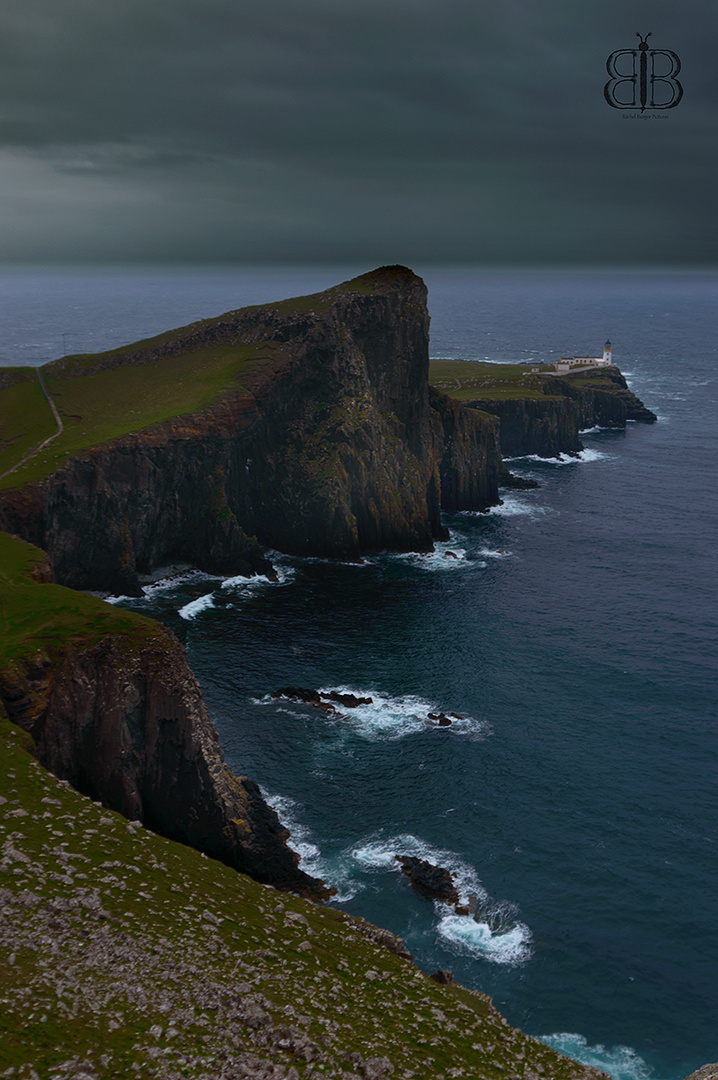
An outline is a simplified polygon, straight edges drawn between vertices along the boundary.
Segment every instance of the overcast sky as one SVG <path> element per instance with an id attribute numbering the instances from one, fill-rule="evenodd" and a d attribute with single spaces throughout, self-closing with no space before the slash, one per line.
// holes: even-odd
<path id="1" fill-rule="evenodd" d="M 473 264 L 714 263 L 718 260 L 718 2 L 712 0 L 281 0 L 2 0 L 0 16 L 0 262 L 212 262 Z M 637 47 L 636 32 L 651 33 L 650 47 L 676 51 L 682 62 L 683 99 L 676 108 L 629 119 L 603 99 L 607 57 L 613 50 Z"/>

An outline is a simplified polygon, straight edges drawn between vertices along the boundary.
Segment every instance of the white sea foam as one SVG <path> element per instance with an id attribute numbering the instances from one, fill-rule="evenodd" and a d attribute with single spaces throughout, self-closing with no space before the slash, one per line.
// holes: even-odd
<path id="1" fill-rule="evenodd" d="M 484 547 L 485 548 L 480 549 L 480 553 L 484 558 L 501 559 L 512 557 L 512 552 L 502 549 L 495 550 Z"/>
<path id="2" fill-rule="evenodd" d="M 525 496 L 503 493 L 501 504 L 490 507 L 488 513 L 492 516 L 517 516 L 521 515 L 532 516 L 539 516 L 549 512 L 549 508 L 532 502 Z M 463 511 L 467 515 L 476 516 L 481 513 L 483 517 L 485 512 L 473 511 Z"/>
<path id="3" fill-rule="evenodd" d="M 516 918 L 517 910 L 513 904 L 492 902 L 473 867 L 453 852 L 437 848 L 413 834 L 398 834 L 386 836 L 380 831 L 365 838 L 344 853 L 343 860 L 348 869 L 353 864 L 365 873 L 401 873 L 401 866 L 396 855 L 409 855 L 447 869 L 453 877 L 461 904 L 475 906 L 478 912 L 476 917 L 455 914 L 453 908 L 437 900 L 434 905 L 438 921 L 437 931 L 444 943 L 457 952 L 467 952 L 495 963 L 508 964 L 523 963 L 531 957 L 531 934 L 529 928 Z"/>
<path id="4" fill-rule="evenodd" d="M 296 569 L 290 566 L 275 566 L 276 581 L 262 574 L 249 577 L 239 575 L 226 578 L 222 581 L 221 587 L 227 589 L 238 589 L 243 592 L 250 593 L 260 588 L 285 585 L 296 576 Z"/>
<path id="5" fill-rule="evenodd" d="M 341 860 L 336 866 L 323 857 L 311 831 L 300 819 L 302 805 L 291 797 L 273 794 L 262 788 L 261 792 L 264 799 L 276 812 L 281 822 L 290 832 L 288 847 L 299 855 L 301 869 L 312 876 L 320 878 L 328 885 L 337 888 L 334 902 L 347 902 L 362 889 L 361 883 L 352 880 Z"/>
<path id="6" fill-rule="evenodd" d="M 486 960 L 499 964 L 514 965 L 526 962 L 532 956 L 530 929 L 524 924 L 519 922 L 506 929 L 493 929 L 489 923 L 469 917 L 447 914 L 439 921 L 438 934 L 458 952 L 467 952 Z"/>
<path id="7" fill-rule="evenodd" d="M 539 1040 L 585 1065 L 591 1066 L 609 1074 L 615 1080 L 649 1080 L 653 1075 L 653 1071 L 647 1064 L 632 1048 L 621 1045 L 608 1048 L 600 1044 L 593 1046 L 589 1045 L 585 1037 L 574 1033 L 556 1033 L 558 1034 L 536 1036 Z"/>
<path id="8" fill-rule="evenodd" d="M 320 687 L 320 693 L 325 696 L 334 691 L 340 694 L 352 694 L 358 698 L 372 698 L 372 703 L 344 709 L 339 702 L 334 704 L 340 716 L 334 718 L 335 722 L 344 727 L 348 726 L 357 734 L 372 741 L 392 740 L 434 729 L 453 732 L 462 735 L 486 735 L 489 729 L 486 723 L 460 713 L 455 716 L 448 712 L 451 724 L 441 728 L 437 720 L 429 719 L 429 713 L 436 715 L 447 709 L 414 695 L 396 696 L 385 695 L 375 690 L 358 689 L 344 686 Z"/>
<path id="9" fill-rule="evenodd" d="M 591 448 L 586 448 L 575 454 L 562 453 L 552 457 L 544 457 L 537 455 L 527 455 L 523 458 L 515 460 L 529 461 L 551 466 L 559 466 L 574 465 L 581 462 L 589 462 L 606 459 L 609 455 L 604 452 Z"/>
<path id="10" fill-rule="evenodd" d="M 428 553 L 422 553 L 410 552 L 389 554 L 388 558 L 407 562 L 421 569 L 431 571 L 443 571 L 461 569 L 485 565 L 467 559 L 467 550 L 460 547 L 451 539 L 447 541 L 440 541 L 435 543 L 435 551 Z"/>
<path id="11" fill-rule="evenodd" d="M 316 876 L 321 876 L 319 870 L 321 862 L 320 850 L 313 841 L 311 831 L 308 827 L 302 824 L 298 816 L 301 809 L 301 804 L 287 796 L 273 794 L 262 788 L 262 795 L 265 800 L 276 812 L 281 822 L 291 833 L 288 846 L 300 856 L 301 868 L 306 872 Z"/>
<path id="12" fill-rule="evenodd" d="M 183 568 L 178 572 L 169 567 L 164 567 L 153 574 L 141 587 L 145 598 L 152 599 L 157 595 L 171 590 L 182 585 L 216 580 L 216 576 L 190 567 Z"/>
<path id="13" fill-rule="evenodd" d="M 279 568 L 277 572 L 277 581 L 272 580 L 263 575 L 257 575 L 250 578 L 239 576 L 224 579 L 221 584 L 222 589 L 232 589 L 240 597 L 249 597 L 258 589 L 287 583 L 294 575 L 295 571 L 291 568 Z M 186 604 L 177 612 L 184 620 L 193 620 L 203 612 L 216 606 L 214 600 L 214 593 L 209 593 Z"/>
<path id="14" fill-rule="evenodd" d="M 193 620 L 202 612 L 215 606 L 214 604 L 213 593 L 208 593 L 184 605 L 178 612 L 179 616 L 186 620 Z"/>
<path id="15" fill-rule="evenodd" d="M 108 596 L 103 598 L 109 603 L 114 605 L 126 601 L 137 603 L 145 600 L 151 601 L 164 592 L 168 592 L 184 584 L 194 584 L 216 580 L 216 576 L 211 575 L 199 570 L 187 568 L 175 573 L 171 567 L 164 567 L 153 574 L 150 579 L 141 585 L 142 597 L 116 596 Z"/>

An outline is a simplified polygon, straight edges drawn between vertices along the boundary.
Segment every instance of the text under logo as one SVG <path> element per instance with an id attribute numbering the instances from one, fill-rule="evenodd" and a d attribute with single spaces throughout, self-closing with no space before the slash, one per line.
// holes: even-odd
<path id="1" fill-rule="evenodd" d="M 650 33 L 644 37 L 637 32 L 640 42 L 638 49 L 626 49 L 614 51 L 606 61 L 607 70 L 611 78 L 604 86 L 604 96 L 611 107 L 619 109 L 640 107 L 641 111 L 673 108 L 679 104 L 683 95 L 683 87 L 676 77 L 681 69 L 681 62 L 676 53 L 670 50 L 649 49 L 647 42 Z"/>

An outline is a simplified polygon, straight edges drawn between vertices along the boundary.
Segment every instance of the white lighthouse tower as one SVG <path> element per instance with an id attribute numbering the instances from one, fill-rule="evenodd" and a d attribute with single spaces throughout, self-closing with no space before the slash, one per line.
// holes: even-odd
<path id="1" fill-rule="evenodd" d="M 611 344 L 610 340 L 606 340 L 603 351 L 602 361 L 603 365 L 612 365 L 612 353 Z"/>

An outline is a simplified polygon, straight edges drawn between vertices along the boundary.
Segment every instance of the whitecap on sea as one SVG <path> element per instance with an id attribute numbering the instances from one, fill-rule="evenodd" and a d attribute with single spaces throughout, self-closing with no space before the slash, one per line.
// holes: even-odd
<path id="1" fill-rule="evenodd" d="M 320 693 L 325 696 L 333 692 L 345 695 L 350 694 L 358 698 L 372 698 L 371 704 L 360 705 L 343 710 L 341 704 L 336 705 L 340 715 L 335 721 L 344 727 L 348 725 L 355 733 L 368 740 L 375 741 L 397 739 L 429 730 L 437 729 L 462 735 L 486 735 L 489 729 L 485 723 L 460 713 L 449 712 L 450 725 L 441 728 L 436 719 L 431 719 L 429 713 L 436 717 L 443 711 L 438 705 L 414 695 L 394 696 L 386 695 L 374 690 L 363 690 L 342 686 L 321 688 Z"/>
<path id="2" fill-rule="evenodd" d="M 502 493 L 502 500 L 500 504 L 490 507 L 487 512 L 471 511 L 462 511 L 463 514 L 474 516 L 486 513 L 492 516 L 516 516 L 520 515 L 533 516 L 538 516 L 549 513 L 549 508 L 535 503 L 525 496 L 521 496 L 514 494 Z"/>
<path id="3" fill-rule="evenodd" d="M 434 552 L 422 553 L 411 552 L 393 553 L 387 556 L 390 559 L 408 563 L 420 569 L 430 571 L 446 571 L 486 566 L 485 564 L 468 559 L 466 549 L 458 546 L 455 540 L 451 539 L 447 541 L 439 541 L 435 543 Z"/>
<path id="4" fill-rule="evenodd" d="M 270 578 L 262 574 L 251 577 L 243 576 L 236 576 L 225 578 L 220 586 L 224 589 L 238 589 L 245 593 L 250 593 L 260 588 L 281 586 L 291 581 L 296 575 L 296 570 L 290 566 L 274 566 L 276 578 Z"/>
<path id="5" fill-rule="evenodd" d="M 519 459 L 513 459 L 519 461 L 528 461 L 548 466 L 563 466 L 596 461 L 605 459 L 610 456 L 604 452 L 591 448 L 586 448 L 574 454 L 562 453 L 552 457 L 545 457 L 537 455 L 527 455 Z"/>
<path id="6" fill-rule="evenodd" d="M 509 965 L 524 963 L 532 955 L 530 929 L 518 920 L 516 906 L 507 902 L 497 903 L 491 900 L 473 867 L 453 852 L 440 849 L 411 834 L 384 835 L 376 832 L 343 852 L 343 861 L 348 873 L 352 865 L 364 873 L 401 873 L 401 867 L 396 855 L 413 856 L 448 870 L 452 876 L 461 904 L 477 909 L 474 916 L 456 914 L 453 908 L 439 901 L 434 902 L 434 909 L 438 920 L 436 930 L 444 946 L 455 952 L 467 953 L 493 963 Z"/>
<path id="7" fill-rule="evenodd" d="M 184 605 L 178 612 L 179 616 L 186 620 L 193 620 L 202 612 L 215 606 L 214 604 L 213 593 L 208 593 Z"/>
<path id="8" fill-rule="evenodd" d="M 558 1033 L 535 1037 L 554 1049 L 585 1065 L 591 1066 L 609 1074 L 615 1080 L 649 1080 L 652 1076 L 652 1070 L 647 1064 L 632 1048 L 620 1045 L 608 1048 L 600 1044 L 591 1046 L 583 1035 L 575 1033 Z"/>
<path id="9" fill-rule="evenodd" d="M 508 558 L 512 556 L 512 552 L 502 549 L 495 550 L 484 547 L 480 549 L 480 553 L 484 558 L 499 559 Z"/>
<path id="10" fill-rule="evenodd" d="M 499 964 L 514 965 L 526 962 L 532 955 L 530 930 L 525 924 L 518 922 L 508 928 L 494 927 L 489 922 L 481 920 L 480 916 L 474 918 L 449 914 L 439 920 L 438 932 L 443 941 L 457 951 L 470 953 L 480 958 Z"/>

